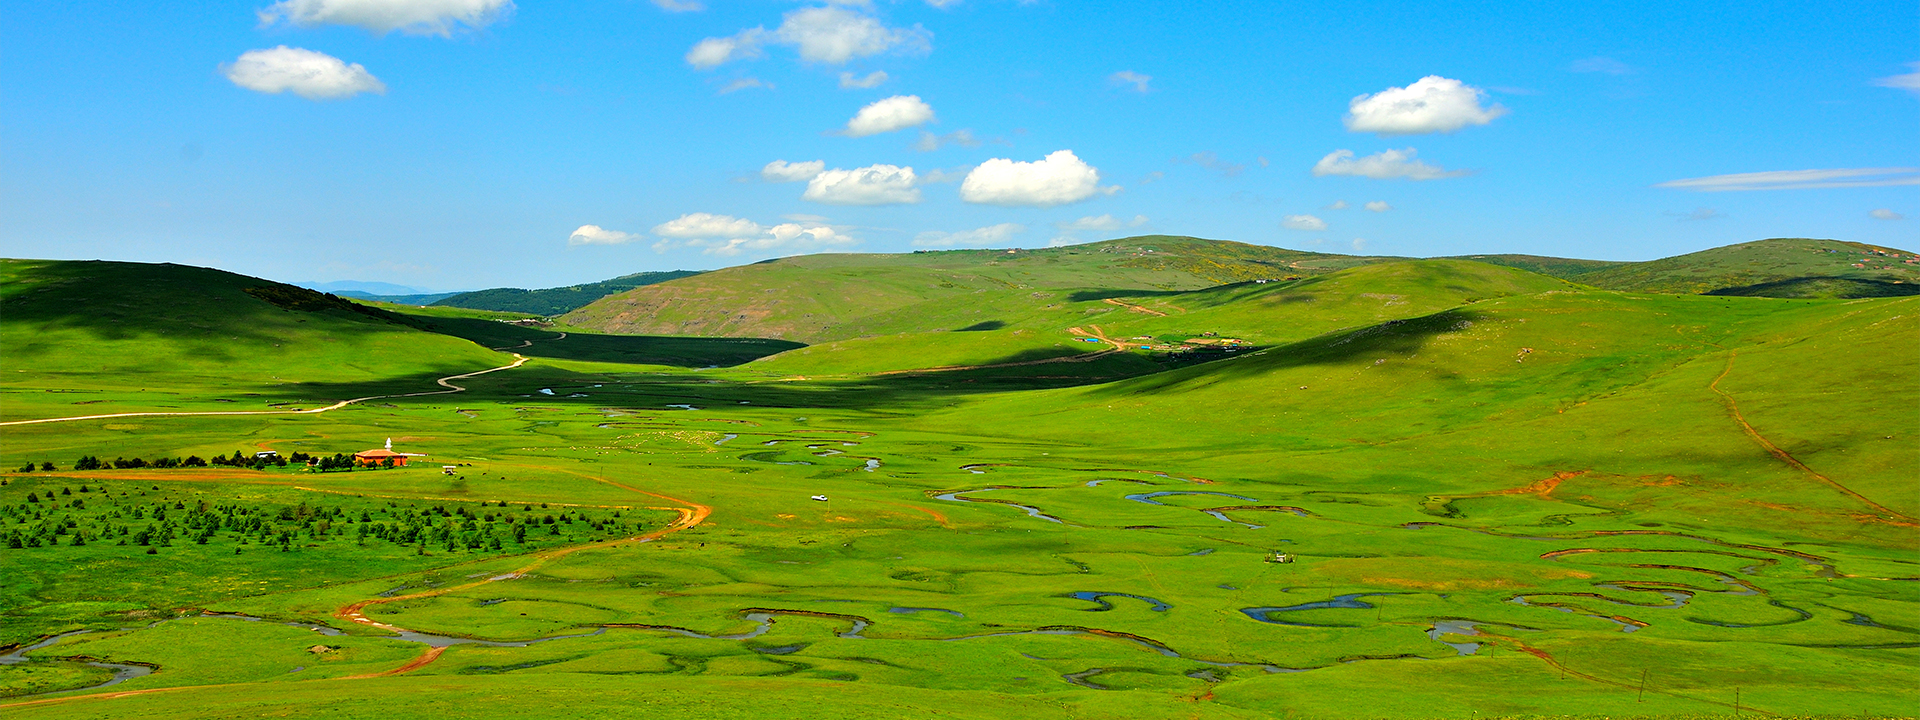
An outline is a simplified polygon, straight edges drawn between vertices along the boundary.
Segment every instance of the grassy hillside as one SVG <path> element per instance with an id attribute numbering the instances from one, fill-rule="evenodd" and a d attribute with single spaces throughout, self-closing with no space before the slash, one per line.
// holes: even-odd
<path id="1" fill-rule="evenodd" d="M 1066 247 L 1031 250 L 961 250 L 892 255 L 812 255 L 757 263 L 650 286 L 608 297 L 564 316 L 567 323 L 608 333 L 773 337 L 813 344 L 873 335 L 936 330 L 993 329 L 1014 325 L 1072 302 L 1070 291 L 1092 289 L 1183 291 L 1240 281 L 1319 274 L 1383 259 L 1316 254 L 1245 244 L 1163 236 L 1148 236 Z"/>
<path id="2" fill-rule="evenodd" d="M 1122 344 L 1129 354 L 1161 362 L 1105 366 L 1124 375 L 1144 374 L 1227 355 L 1226 350 L 1296 341 L 1338 329 L 1358 327 L 1435 312 L 1484 299 L 1575 288 L 1566 282 L 1523 271 L 1458 260 L 1427 260 L 1364 265 L 1291 281 L 1228 284 L 1195 291 L 1087 290 L 1044 294 L 1050 302 L 1022 317 L 1007 313 L 1010 321 L 993 320 L 950 331 L 900 333 L 822 343 L 759 360 L 742 369 L 762 372 L 805 375 L 864 373 L 971 365 L 1024 365 L 1037 375 L 1078 369 L 1059 362 L 1072 357 L 1076 363 Z"/>
<path id="3" fill-rule="evenodd" d="M 1920 299 L 1800 300 L 1610 292 L 1487 263 L 1438 260 L 1370 264 L 1279 282 L 1123 289 L 1091 283 L 997 295 L 978 305 L 902 306 L 869 326 L 910 328 L 918 311 L 942 329 L 834 341 L 719 370 L 602 361 L 605 342 L 568 326 L 515 327 L 497 313 L 430 307 L 405 320 L 545 355 L 518 368 L 471 378 L 467 394 L 405 398 L 318 415 L 189 417 L 6 427 L 0 469 L 53 460 L 59 469 L 0 473 L 0 557 L 19 570 L 0 592 L 0 644 L 79 630 L 0 668 L 0 697 L 88 687 L 76 696 L 1 697 L 0 709 L 25 717 L 466 716 L 918 717 L 1263 718 L 1909 716 L 1920 695 L 1911 681 L 1920 617 L 1912 407 L 1920 404 Z M 326 453 L 376 446 L 384 436 L 432 461 L 390 471 L 306 472 L 297 468 L 70 469 L 73 457 L 212 455 L 241 447 Z M 45 359 L 81 388 L 104 382 L 101 408 L 142 399 L 76 352 Z M 311 295 L 348 332 L 421 332 Z M 95 283 L 83 308 L 117 307 L 141 276 Z M 431 648 L 390 628 L 496 642 Z M 112 688 L 94 660 L 154 670 Z M 192 305 L 196 286 L 176 284 L 144 305 Z M 1217 348 L 1206 363 L 1155 348 L 1195 344 Z M 977 367 L 947 372 L 889 372 L 947 359 Z M 1056 358 L 1093 360 L 982 368 L 1011 357 Z M 145 329 L 169 323 L 158 313 L 121 316 Z M 1074 327 L 1131 345 L 1075 342 Z M 285 357 L 289 373 L 339 370 Z"/>
<path id="4" fill-rule="evenodd" d="M 270 406 L 303 407 L 389 391 L 433 390 L 432 378 L 504 364 L 512 358 L 461 339 L 424 331 L 400 316 L 306 289 L 211 269 L 176 265 L 91 261 L 0 260 L 0 337 L 7 380 L 0 416 L 10 419 L 83 415 L 92 405 L 111 398 L 117 411 L 189 408 L 256 410 Z"/>
<path id="5" fill-rule="evenodd" d="M 1628 262 L 1575 259 L 1519 254 L 1458 255 L 1447 259 L 1468 260 L 1516 268 L 1563 279 L 1569 279 L 1600 270 L 1634 264 Z"/>
<path id="6" fill-rule="evenodd" d="M 1813 239 L 1770 239 L 1733 245 L 1646 262 L 1622 265 L 1577 275 L 1580 283 L 1607 289 L 1670 294 L 1703 294 L 1718 291 L 1729 294 L 1787 297 L 1855 296 L 1854 292 L 1865 290 L 1865 296 L 1920 293 L 1897 291 L 1920 284 L 1920 262 L 1912 252 L 1851 242 Z M 1856 282 L 1831 283 L 1819 281 L 1830 278 Z"/>
<path id="7" fill-rule="evenodd" d="M 404 300 L 384 299 L 409 304 L 427 304 L 474 309 L 524 313 L 542 316 L 557 316 L 584 306 L 604 297 L 639 287 L 700 274 L 694 271 L 665 271 L 636 273 L 598 282 L 564 287 L 531 290 L 512 288 L 498 288 L 439 296 L 427 302 L 408 303 Z"/>

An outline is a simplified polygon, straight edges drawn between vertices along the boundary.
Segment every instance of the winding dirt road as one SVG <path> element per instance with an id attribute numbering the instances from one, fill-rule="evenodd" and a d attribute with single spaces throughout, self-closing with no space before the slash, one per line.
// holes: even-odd
<path id="1" fill-rule="evenodd" d="M 1887 518 L 1881 518 L 1891 524 L 1912 527 L 1917 523 L 1915 518 L 1886 507 L 1815 471 L 1767 439 L 1745 420 L 1733 396 L 1718 386 L 1731 372 L 1737 352 L 1730 349 L 1724 371 L 1710 384 L 1709 389 L 1721 397 L 1732 418 L 1748 436 L 1772 456 L 1784 463 L 1801 471 L 1831 488 L 1856 500 L 1884 514 Z"/>

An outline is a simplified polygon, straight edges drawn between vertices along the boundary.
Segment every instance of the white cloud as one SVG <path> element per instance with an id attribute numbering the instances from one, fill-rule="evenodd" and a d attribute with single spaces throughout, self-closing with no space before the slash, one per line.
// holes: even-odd
<path id="1" fill-rule="evenodd" d="M 915 52 L 930 48 L 931 34 L 916 25 L 913 29 L 889 28 L 873 17 L 836 7 L 819 7 L 796 10 L 785 14 L 783 24 L 773 33 L 777 40 L 797 47 L 801 60 L 838 65 L 856 58 L 868 57 L 890 51 Z"/>
<path id="2" fill-rule="evenodd" d="M 1114 73 L 1108 77 L 1109 84 L 1116 86 L 1133 85 L 1133 90 L 1142 93 L 1147 93 L 1151 91 L 1149 84 L 1153 77 L 1129 70 Z"/>
<path id="3" fill-rule="evenodd" d="M 1202 151 L 1194 154 L 1185 159 L 1176 158 L 1173 162 L 1178 163 L 1188 163 L 1219 172 L 1226 177 L 1236 177 L 1245 170 L 1246 165 L 1220 160 L 1216 154 L 1210 151 Z"/>
<path id="4" fill-rule="evenodd" d="M 1165 178 L 1165 173 L 1161 171 L 1152 171 L 1143 176 L 1139 183 L 1141 185 L 1147 185 Z"/>
<path id="5" fill-rule="evenodd" d="M 1047 207 L 1080 201 L 1102 192 L 1111 194 L 1119 188 L 1100 188 L 1098 170 L 1079 159 L 1071 150 L 1059 150 L 1036 162 L 1016 162 L 1009 159 L 994 158 L 986 161 L 967 174 L 960 189 L 961 197 L 965 202 L 996 205 Z"/>
<path id="6" fill-rule="evenodd" d="M 1920 62 L 1909 63 L 1909 67 L 1914 68 L 1916 72 L 1876 79 L 1873 83 L 1878 86 L 1903 89 L 1920 94 Z"/>
<path id="7" fill-rule="evenodd" d="M 890 28 L 871 16 L 841 7 L 830 6 L 804 8 L 786 13 L 781 26 L 771 32 L 759 27 L 746 29 L 730 37 L 711 37 L 701 40 L 685 56 L 686 62 L 696 68 L 708 69 L 731 61 L 761 57 L 761 44 L 770 43 L 795 47 L 803 61 L 839 65 L 851 60 L 891 52 L 927 52 L 930 48 L 931 33 L 916 25 L 912 28 Z M 868 2 L 849 3 L 865 8 Z M 885 73 L 877 73 L 883 82 Z"/>
<path id="8" fill-rule="evenodd" d="M 1384 201 L 1372 201 L 1364 204 L 1364 209 L 1377 213 L 1382 213 L 1392 209 L 1391 205 Z"/>
<path id="9" fill-rule="evenodd" d="M 271 49 L 253 50 L 242 54 L 235 62 L 221 66 L 222 73 L 236 85 L 254 91 L 273 94 L 289 91 L 311 100 L 340 99 L 367 92 L 383 94 L 387 87 L 358 63 L 350 65 L 336 58 L 322 53 L 283 45 Z"/>
<path id="10" fill-rule="evenodd" d="M 657 225 L 651 230 L 654 234 L 662 237 L 682 239 L 735 237 L 759 235 L 765 231 L 764 227 L 752 221 L 736 217 L 701 212 L 685 214 L 674 220 Z"/>
<path id="11" fill-rule="evenodd" d="M 1874 218 L 1884 220 L 1899 220 L 1904 219 L 1905 215 L 1888 209 L 1883 208 L 1872 210 L 1869 214 Z"/>
<path id="12" fill-rule="evenodd" d="M 925 0 L 926 4 L 937 9 L 945 9 L 959 4 L 962 0 Z"/>
<path id="13" fill-rule="evenodd" d="M 842 72 L 839 76 L 839 89 L 869 89 L 885 83 L 890 77 L 885 71 L 875 71 L 863 77 L 856 77 L 852 72 Z"/>
<path id="14" fill-rule="evenodd" d="M 1356 159 L 1352 150 L 1338 150 L 1322 158 L 1311 170 L 1315 176 L 1339 175 L 1366 177 L 1376 179 L 1402 178 L 1419 181 L 1455 177 L 1467 175 L 1468 171 L 1448 171 L 1440 167 L 1427 164 L 1415 159 L 1417 152 L 1413 147 L 1403 150 L 1388 150 L 1372 155 Z"/>
<path id="15" fill-rule="evenodd" d="M 1111 231 L 1118 230 L 1124 227 L 1138 227 L 1148 223 L 1149 219 L 1143 215 L 1137 215 L 1130 220 L 1123 220 L 1110 214 L 1105 214 L 1098 216 L 1086 216 L 1073 221 L 1056 223 L 1055 227 L 1064 232 L 1085 231 Z"/>
<path id="16" fill-rule="evenodd" d="M 302 26 L 329 24 L 357 26 L 378 34 L 399 30 L 407 34 L 449 36 L 456 26 L 465 26 L 470 29 L 482 28 L 511 13 L 515 6 L 511 0 L 284 0 L 256 13 L 262 25 L 272 25 L 281 21 Z"/>
<path id="17" fill-rule="evenodd" d="M 1613 75 L 1626 75 L 1635 72 L 1634 68 L 1610 57 L 1598 56 L 1574 61 L 1569 68 L 1572 72 L 1583 73 L 1599 73 Z"/>
<path id="18" fill-rule="evenodd" d="M 863 107 L 846 125 L 843 134 L 849 137 L 862 137 L 899 130 L 924 124 L 934 120 L 934 112 L 930 106 L 915 95 L 888 97 Z"/>
<path id="19" fill-rule="evenodd" d="M 764 166 L 760 173 L 763 179 L 774 182 L 793 182 L 809 180 L 823 172 L 825 165 L 823 160 L 790 163 L 783 160 L 776 160 Z"/>
<path id="20" fill-rule="evenodd" d="M 1344 200 L 1338 200 L 1333 203 L 1325 206 L 1325 209 L 1334 210 L 1339 210 L 1346 209 L 1351 206 Z"/>
<path id="21" fill-rule="evenodd" d="M 826 204 L 845 205 L 877 205 L 918 203 L 921 199 L 921 192 L 916 186 L 916 176 L 913 168 L 880 164 L 850 170 L 836 169 L 823 171 L 809 180 L 803 199 Z"/>
<path id="22" fill-rule="evenodd" d="M 1310 215 L 1287 215 L 1280 225 L 1285 228 L 1294 230 L 1313 231 L 1319 231 L 1327 229 L 1328 225 L 1323 219 Z"/>
<path id="23" fill-rule="evenodd" d="M 1920 168 L 1908 167 L 1825 169 L 1744 173 L 1675 180 L 1657 184 L 1653 187 L 1680 189 L 1705 192 L 1805 189 L 1920 185 Z"/>
<path id="24" fill-rule="evenodd" d="M 955 247 L 959 246 L 986 247 L 1006 243 L 1012 236 L 1027 230 L 1025 226 L 1013 223 L 1002 223 L 972 230 L 951 233 L 935 231 L 921 232 L 913 239 L 912 244 L 917 247 Z"/>
<path id="25" fill-rule="evenodd" d="M 584 225 L 573 231 L 568 240 L 568 246 L 591 245 L 605 245 L 622 244 L 638 240 L 641 236 L 625 232 L 609 230 L 596 225 Z"/>
<path id="26" fill-rule="evenodd" d="M 712 37 L 701 40 L 685 55 L 685 62 L 698 69 L 708 69 L 733 60 L 757 58 L 763 55 L 758 46 L 764 34 L 763 30 L 757 28 L 744 31 L 737 35 L 724 38 Z"/>
<path id="27" fill-rule="evenodd" d="M 704 4 L 695 0 L 651 0 L 655 6 L 667 12 L 673 13 L 696 12 L 705 10 Z"/>
<path id="28" fill-rule="evenodd" d="M 1354 238 L 1351 242 L 1351 246 L 1354 251 L 1359 252 L 1364 251 L 1365 246 L 1369 241 L 1362 238 Z"/>
<path id="29" fill-rule="evenodd" d="M 716 94 L 723 95 L 742 90 L 759 88 L 771 90 L 776 86 L 772 84 L 750 76 L 736 79 L 721 88 Z"/>
<path id="30" fill-rule="evenodd" d="M 1351 99 L 1349 112 L 1343 121 L 1351 132 L 1373 132 L 1382 135 L 1398 135 L 1456 131 L 1469 125 L 1485 125 L 1509 111 L 1498 104 L 1483 108 L 1480 104 L 1485 92 L 1456 80 L 1435 76 L 1427 76 L 1404 88 L 1395 87 L 1370 95 L 1361 95 Z"/>
<path id="31" fill-rule="evenodd" d="M 945 145 L 957 145 L 970 148 L 979 146 L 982 142 L 968 129 L 961 129 L 943 136 L 923 131 L 914 146 L 915 149 L 924 152 L 934 151 Z"/>
<path id="32" fill-rule="evenodd" d="M 692 213 L 654 227 L 654 233 L 662 238 L 651 247 L 658 252 L 686 247 L 699 249 L 707 255 L 735 256 L 750 251 L 758 253 L 793 253 L 823 250 L 853 245 L 858 241 L 837 228 L 825 224 L 813 216 L 805 216 L 799 221 L 766 226 L 742 218 L 704 213 Z"/>

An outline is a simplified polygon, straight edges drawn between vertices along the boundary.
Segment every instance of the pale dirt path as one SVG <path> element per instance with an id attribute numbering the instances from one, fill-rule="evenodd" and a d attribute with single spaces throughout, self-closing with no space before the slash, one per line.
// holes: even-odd
<path id="1" fill-rule="evenodd" d="M 530 563 L 512 571 L 465 584 L 398 596 L 365 600 L 349 604 L 335 611 L 334 617 L 396 633 L 405 630 L 396 626 L 375 621 L 365 615 L 365 609 L 376 605 L 432 597 L 473 588 L 499 581 L 518 578 L 539 568 L 550 562 L 582 550 L 602 548 L 630 542 L 649 542 L 673 533 L 697 526 L 711 514 L 713 507 L 651 492 L 609 480 L 599 480 L 606 484 L 688 506 L 683 508 L 650 507 L 645 509 L 679 512 L 680 518 L 665 528 L 637 536 L 561 548 L 536 554 Z M 399 667 L 380 672 L 351 676 L 341 679 L 360 679 L 390 676 L 412 671 L 433 662 L 444 651 L 445 647 L 430 647 L 421 655 Z"/>
<path id="2" fill-rule="evenodd" d="M 1113 298 L 1106 298 L 1103 302 L 1113 305 L 1120 306 L 1132 311 L 1158 317 L 1166 317 L 1167 313 L 1152 310 L 1139 305 L 1129 303 Z"/>
<path id="3" fill-rule="evenodd" d="M 1745 420 L 1734 398 L 1718 387 L 1731 371 L 1737 351 L 1730 350 L 1724 371 L 1710 384 L 1710 389 L 1722 398 L 1731 416 L 1747 435 L 1775 458 L 1801 471 L 1834 489 L 1892 518 L 1879 518 L 1891 524 L 1906 526 L 1915 526 L 1916 519 L 1882 505 L 1815 471 L 1767 439 Z"/>
<path id="4" fill-rule="evenodd" d="M 435 383 L 451 389 L 446 390 L 372 396 L 340 401 L 326 407 L 302 410 L 177 412 L 135 412 L 0 422 L 0 426 L 12 426 L 73 421 L 139 417 L 196 416 L 243 416 L 266 415 L 317 414 L 342 408 L 352 404 L 380 399 L 425 396 L 463 392 L 467 389 L 453 384 L 449 381 L 469 378 L 484 374 L 516 368 L 531 359 L 514 352 L 515 362 L 510 364 L 484 370 L 439 378 Z"/>

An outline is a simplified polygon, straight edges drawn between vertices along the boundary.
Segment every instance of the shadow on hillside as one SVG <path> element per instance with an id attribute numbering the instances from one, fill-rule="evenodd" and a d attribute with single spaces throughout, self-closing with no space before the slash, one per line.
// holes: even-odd
<path id="1" fill-rule="evenodd" d="M 1359 329 L 1309 339 L 1187 369 L 1144 378 L 1110 389 L 1115 393 L 1133 394 L 1180 391 L 1190 384 L 1243 380 L 1297 367 L 1346 364 L 1390 357 L 1401 358 L 1417 353 L 1436 337 L 1464 330 L 1485 317 L 1482 313 L 1455 309 L 1416 318 L 1390 321 Z"/>
<path id="2" fill-rule="evenodd" d="M 608 335 L 568 332 L 563 340 L 558 331 L 535 327 L 523 327 L 488 319 L 436 317 L 421 315 L 407 315 L 416 325 L 427 331 L 462 338 L 487 347 L 502 349 L 533 357 L 566 360 L 648 365 L 664 365 L 689 368 L 728 367 L 805 346 L 801 343 L 774 339 Z"/>
<path id="3" fill-rule="evenodd" d="M 1295 367 L 1357 363 L 1418 353 L 1436 337 L 1463 330 L 1486 317 L 1473 311 L 1451 310 L 1431 315 L 1395 321 L 1194 364 L 1164 363 L 1131 354 L 1112 354 L 1085 363 L 1048 363 L 996 368 L 983 367 L 947 372 L 907 372 L 842 379 L 756 378 L 704 372 L 647 372 L 642 368 L 597 372 L 538 365 L 456 381 L 471 390 L 467 393 L 382 400 L 395 405 L 518 402 L 577 405 L 594 408 L 661 409 L 678 404 L 708 409 L 744 405 L 759 407 L 841 409 L 883 413 L 913 413 L 954 404 L 958 399 L 973 395 L 1114 384 L 1102 391 L 1115 394 L 1178 393 L 1197 385 L 1250 379 Z M 435 389 L 432 376 L 419 375 L 371 384 L 297 385 L 301 397 L 349 398 L 388 392 L 393 388 Z M 1018 353 L 985 365 L 1035 359 L 1030 353 Z"/>
<path id="4" fill-rule="evenodd" d="M 213 269 L 163 263 L 153 264 L 101 261 L 10 261 L 0 269 L 6 291 L 0 292 L 1 316 L 10 331 L 81 330 L 104 342 L 164 340 L 187 345 L 194 354 L 224 360 L 254 344 L 280 343 L 313 327 L 316 332 L 330 332 L 343 328 L 326 320 L 380 327 L 405 325 L 405 318 L 304 289 Z M 33 356 L 49 350 L 28 345 L 9 349 L 19 356 Z M 311 326 L 297 324 L 321 319 Z"/>
<path id="5" fill-rule="evenodd" d="M 648 372 L 643 368 L 602 372 L 538 365 L 451 381 L 469 392 L 374 401 L 401 406 L 528 402 L 544 404 L 575 404 L 590 408 L 662 409 L 675 403 L 707 408 L 748 405 L 759 407 L 841 409 L 877 412 L 916 412 L 952 404 L 955 398 L 972 395 L 1093 385 L 1162 371 L 1166 366 L 1136 355 L 1110 355 L 1085 363 L 1053 363 L 1002 368 L 864 376 L 847 379 L 750 379 L 705 372 Z M 431 375 L 416 374 L 369 383 L 283 385 L 271 388 L 273 396 L 340 399 L 392 393 L 439 390 Z M 1024 353 L 1009 358 L 1032 358 Z"/>

